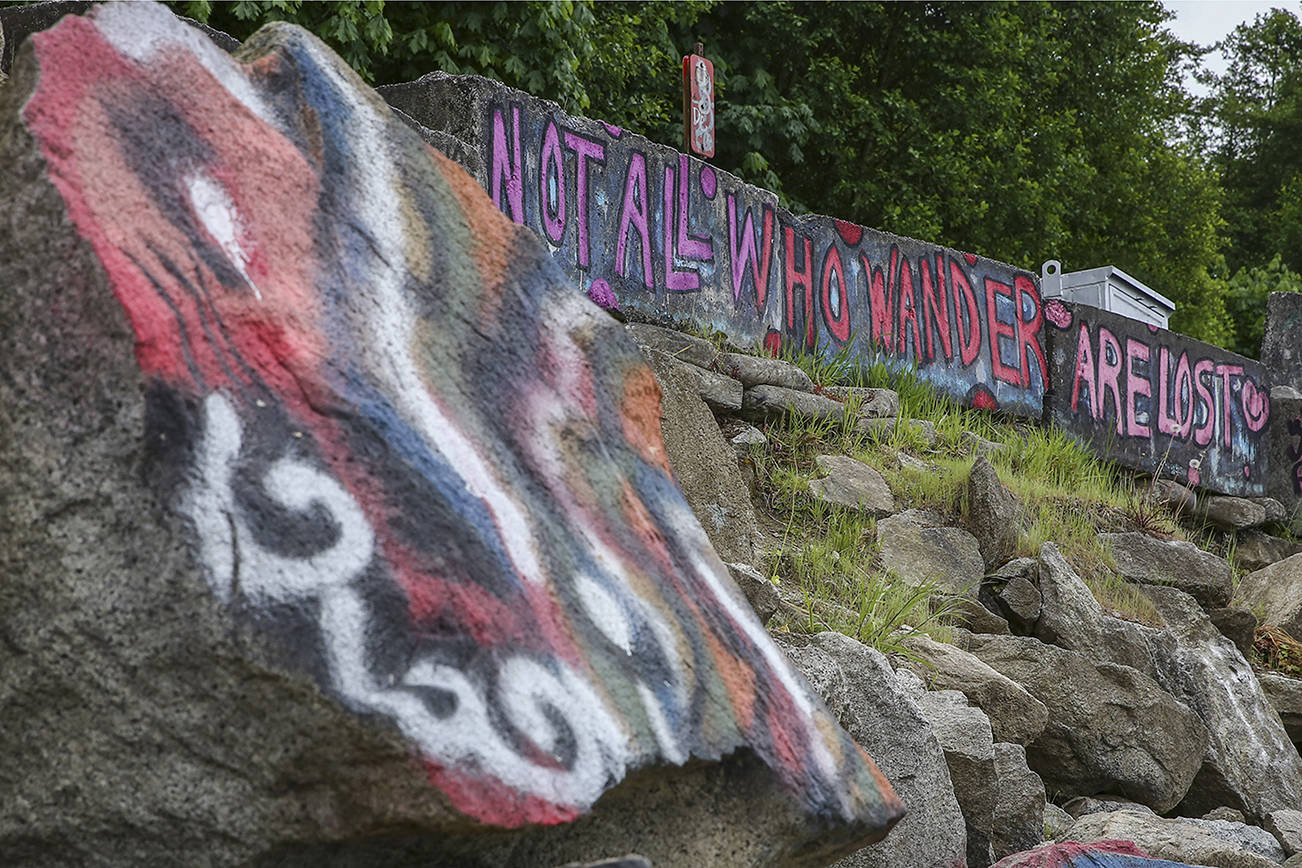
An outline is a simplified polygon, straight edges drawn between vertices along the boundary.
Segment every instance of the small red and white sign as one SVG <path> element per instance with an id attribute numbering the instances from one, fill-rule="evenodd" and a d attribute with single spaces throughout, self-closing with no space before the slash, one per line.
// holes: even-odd
<path id="1" fill-rule="evenodd" d="M 685 147 L 691 153 L 704 157 L 713 157 L 715 152 L 714 73 L 713 64 L 703 56 L 693 53 L 683 58 L 684 128 Z"/>

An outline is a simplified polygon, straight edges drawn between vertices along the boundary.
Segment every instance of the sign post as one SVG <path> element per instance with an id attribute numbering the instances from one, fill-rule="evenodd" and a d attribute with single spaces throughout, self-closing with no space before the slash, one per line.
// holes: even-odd
<path id="1" fill-rule="evenodd" d="M 696 43 L 692 54 L 683 57 L 683 87 L 684 147 L 688 152 L 706 158 L 715 156 L 714 75 L 713 64 L 701 55 L 703 50 L 702 43 Z"/>

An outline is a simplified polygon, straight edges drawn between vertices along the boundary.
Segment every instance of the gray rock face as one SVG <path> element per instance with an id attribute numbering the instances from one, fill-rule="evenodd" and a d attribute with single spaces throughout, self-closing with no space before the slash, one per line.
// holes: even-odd
<path id="1" fill-rule="evenodd" d="M 1302 761 L 1247 662 L 1232 643 L 1223 637 L 1193 600 L 1176 589 L 1151 587 L 1145 589 L 1167 625 L 1165 633 L 1176 641 L 1155 650 L 1160 683 L 1195 712 L 1210 732 L 1206 757 L 1181 807 L 1181 813 L 1197 816 L 1220 804 L 1243 811 L 1249 818 L 1258 820 L 1274 809 L 1302 805 Z"/>
<path id="2" fill-rule="evenodd" d="M 1005 619 L 1018 634 L 1027 635 L 1033 631 L 1041 613 L 1043 602 L 1038 585 L 1039 569 L 1036 560 L 1029 558 L 1017 558 L 1002 565 L 986 576 L 982 583 L 980 598 L 986 605 Z"/>
<path id="3" fill-rule="evenodd" d="M 740 411 L 742 405 L 743 389 L 740 382 L 721 374 L 679 360 L 671 355 L 659 350 L 643 348 L 649 360 L 659 367 L 675 367 L 680 378 L 693 384 L 698 395 L 713 411 L 721 413 L 734 413 Z"/>
<path id="4" fill-rule="evenodd" d="M 1067 831 L 1075 821 L 1074 817 L 1057 805 L 1047 801 L 1044 812 L 1044 831 L 1050 839 L 1061 840 Z"/>
<path id="5" fill-rule="evenodd" d="M 972 632 L 1006 635 L 1012 633 L 1008 621 L 1000 615 L 993 612 L 978 600 L 971 597 L 953 597 L 952 601 L 955 608 L 953 619 L 955 624 Z"/>
<path id="6" fill-rule="evenodd" d="M 1279 843 L 1287 855 L 1291 856 L 1302 851 L 1302 810 L 1287 808 L 1270 812 L 1264 819 L 1263 826 Z"/>
<path id="7" fill-rule="evenodd" d="M 815 498 L 836 506 L 857 510 L 872 516 L 888 516 L 896 511 L 894 496 L 885 480 L 877 470 L 848 456 L 834 455 L 818 455 L 815 462 L 821 471 L 827 474 L 824 478 L 813 480 L 809 483 L 810 492 Z"/>
<path id="8" fill-rule="evenodd" d="M 1286 855 L 1284 849 L 1271 833 L 1260 827 L 1249 825 L 1243 822 L 1223 819 L 1202 819 L 1179 817 L 1179 821 L 1193 825 L 1210 835 L 1243 850 L 1251 852 L 1268 859 L 1277 864 L 1283 861 Z"/>
<path id="9" fill-rule="evenodd" d="M 1155 502 L 1167 507 L 1177 514 L 1191 514 L 1197 507 L 1197 496 L 1194 491 L 1173 480 L 1153 478 L 1148 484 L 1148 492 L 1147 496 Z"/>
<path id="10" fill-rule="evenodd" d="M 766 624 L 781 608 L 781 598 L 773 583 L 755 568 L 743 563 L 728 563 L 727 565 L 730 574 L 739 587 L 761 622 Z"/>
<path id="11" fill-rule="evenodd" d="M 978 456 L 971 469 L 967 485 L 968 527 L 977 540 L 985 567 L 989 569 L 1007 561 L 1015 549 L 1019 537 L 1022 511 L 1019 501 L 1001 481 L 995 469 L 985 457 Z"/>
<path id="12" fill-rule="evenodd" d="M 1063 807 L 1074 820 L 1090 814 L 1105 813 L 1116 811 L 1129 811 L 1151 816 L 1156 816 L 1155 812 L 1147 805 L 1121 798 L 1102 795 L 1097 797 L 1085 796 L 1078 796 L 1067 801 Z"/>
<path id="13" fill-rule="evenodd" d="M 999 792 L 992 733 L 989 721 L 979 709 L 970 706 L 963 694 L 951 689 L 925 693 L 918 702 L 919 709 L 928 720 L 945 756 L 956 796 L 963 814 L 967 833 L 967 868 L 988 868 L 994 861 L 993 836 L 995 827 L 994 814 Z"/>
<path id="14" fill-rule="evenodd" d="M 1259 570 L 1252 572 L 1241 579 L 1237 595 L 1244 605 L 1264 612 L 1264 623 L 1282 628 L 1295 637 L 1302 637 L 1302 554 L 1297 554 Z"/>
<path id="15" fill-rule="evenodd" d="M 718 349 L 710 342 L 705 339 L 674 330 L 644 323 L 629 323 L 624 326 L 626 332 L 639 346 L 663 352 L 678 360 L 705 369 L 712 369 L 720 355 Z"/>
<path id="16" fill-rule="evenodd" d="M 1215 495 L 1202 498 L 1200 512 L 1207 520 L 1226 530 L 1241 530 L 1259 526 L 1266 523 L 1267 517 L 1266 509 L 1259 504 L 1245 498 Z"/>
<path id="17" fill-rule="evenodd" d="M 772 386 L 803 392 L 812 392 L 815 386 L 806 372 L 798 367 L 778 359 L 734 353 L 722 353 L 715 364 L 719 371 L 742 382 L 745 387 Z"/>
<path id="18" fill-rule="evenodd" d="M 967 594 L 975 588 L 983 575 L 983 563 L 977 542 L 971 534 L 961 528 L 936 526 L 936 517 L 918 510 L 910 510 L 878 521 L 876 531 L 882 565 L 901 579 L 917 587 L 933 580 L 941 591 L 957 595 Z"/>
<path id="19" fill-rule="evenodd" d="M 1148 678 L 1129 667 L 1103 662 L 1026 637 L 973 635 L 966 639 L 967 649 L 995 669 L 1018 683 L 1048 708 L 1048 722 L 1041 736 L 1027 747 L 1028 762 L 1052 792 L 1067 794 L 1118 793 L 1165 811 L 1180 803 L 1202 764 L 1209 735 L 1197 715 Z"/>
<path id="20" fill-rule="evenodd" d="M 1278 500 L 1272 497 L 1254 497 L 1248 499 L 1254 503 L 1261 506 L 1265 511 L 1265 522 L 1268 524 L 1273 524 L 1285 522 L 1289 516 L 1288 511 L 1284 505 Z"/>
<path id="21" fill-rule="evenodd" d="M 1262 672 L 1258 674 L 1258 681 L 1266 695 L 1267 699 L 1279 715 L 1289 737 L 1295 744 L 1302 742 L 1302 681 L 1278 674 Z"/>
<path id="22" fill-rule="evenodd" d="M 899 415 L 900 405 L 898 393 L 893 390 L 882 388 L 831 386 L 823 389 L 823 394 L 836 400 L 844 402 L 852 398 L 860 400 L 857 419 L 895 418 Z"/>
<path id="23" fill-rule="evenodd" d="M 1100 538 L 1112 547 L 1119 573 L 1131 582 L 1175 587 L 1190 594 L 1206 608 L 1224 607 L 1228 602 L 1232 591 L 1230 566 L 1226 561 L 1186 541 L 1174 540 L 1159 540 L 1142 533 L 1101 533 Z"/>
<path id="24" fill-rule="evenodd" d="M 964 820 L 954 790 L 945 757 L 927 719 L 892 673 L 885 656 L 841 634 L 828 632 L 815 635 L 809 645 L 840 665 L 847 687 L 844 701 L 826 697 L 842 725 L 875 760 L 905 806 L 908 813 L 883 840 L 836 863 L 839 868 L 961 868 L 965 865 L 966 841 Z M 797 659 L 797 665 L 809 678 L 809 670 Z"/>
<path id="25" fill-rule="evenodd" d="M 1027 765 L 1025 748 L 1017 744 L 997 743 L 994 747 L 998 792 L 994 812 L 994 831 L 992 842 L 997 859 L 1035 847 L 1045 839 L 1046 793 L 1043 782 Z"/>
<path id="26" fill-rule="evenodd" d="M 1094 659 L 1132 667 L 1151 677 L 1156 674 L 1150 649 L 1156 631 L 1107 615 L 1082 580 L 1071 568 L 1053 543 L 1045 543 L 1041 548 L 1038 560 L 1039 589 L 1042 599 L 1041 613 L 1034 629 L 1034 635 L 1043 641 L 1083 653 Z"/>
<path id="27" fill-rule="evenodd" d="M 1245 659 L 1250 660 L 1255 639 L 1255 630 L 1257 626 L 1256 616 L 1248 609 L 1236 607 L 1227 607 L 1208 610 L 1208 615 L 1212 623 L 1223 636 L 1231 640 Z"/>
<path id="28" fill-rule="evenodd" d="M 743 396 L 742 416 L 752 421 L 780 418 L 789 414 L 816 421 L 840 421 L 844 415 L 844 406 L 839 402 L 813 393 L 772 385 L 759 385 L 745 389 Z"/>
<path id="29" fill-rule="evenodd" d="M 767 436 L 756 427 L 737 422 L 745 427 L 730 436 L 729 441 L 735 448 L 742 449 L 752 446 L 762 445 L 767 442 Z"/>
<path id="30" fill-rule="evenodd" d="M 913 672 L 928 682 L 934 689 L 959 691 L 987 716 L 995 742 L 1012 742 L 1022 745 L 1030 743 L 1043 731 L 1047 718 L 1046 708 L 1022 687 L 985 664 L 979 658 L 954 646 L 938 642 L 922 635 L 914 635 L 905 640 L 905 645 L 921 662 L 905 658 L 900 660 L 898 666 Z"/>
<path id="31" fill-rule="evenodd" d="M 1108 840 L 1131 840 L 1152 857 L 1191 865 L 1212 866 L 1216 868 L 1275 868 L 1279 862 L 1215 837 L 1191 823 L 1125 811 L 1108 813 L 1094 813 L 1078 819 L 1062 838 L 1085 843 Z"/>
<path id="32" fill-rule="evenodd" d="M 1235 555 L 1241 568 L 1251 571 L 1258 570 L 1302 552 L 1302 543 L 1292 542 L 1259 531 L 1247 531 L 1238 534 Z"/>
<path id="33" fill-rule="evenodd" d="M 660 421 L 664 447 L 677 481 L 694 513 L 721 559 L 727 562 L 754 563 L 763 542 L 747 486 L 738 468 L 734 452 L 722 435 L 711 411 L 701 399 L 692 366 L 676 362 L 662 353 L 652 353 L 649 359 L 661 388 Z"/>

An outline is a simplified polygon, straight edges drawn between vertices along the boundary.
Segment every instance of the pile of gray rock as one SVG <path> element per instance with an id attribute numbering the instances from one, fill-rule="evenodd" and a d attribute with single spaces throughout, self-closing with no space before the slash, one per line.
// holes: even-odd
<path id="1" fill-rule="evenodd" d="M 1134 533 L 1106 534 L 1119 574 L 1151 600 L 1161 625 L 1136 624 L 1104 609 L 1055 545 L 1047 542 L 1034 558 L 1013 558 L 1021 523 L 1022 507 L 985 456 L 999 447 L 972 435 L 968 442 L 976 457 L 968 483 L 966 519 L 961 527 L 932 512 L 904 509 L 879 472 L 845 455 L 819 456 L 811 496 L 875 516 L 882 565 L 904 582 L 930 581 L 964 601 L 964 624 L 951 645 L 916 634 L 904 640 L 910 652 L 893 660 L 845 635 L 829 632 L 807 636 L 775 631 L 775 636 L 847 730 L 875 759 L 910 811 L 886 839 L 838 863 L 847 866 L 986 866 L 1049 841 L 1129 840 L 1155 858 L 1215 867 L 1302 864 L 1302 759 L 1294 742 L 1302 732 L 1302 681 L 1256 673 L 1248 662 L 1256 619 L 1248 609 L 1231 607 L 1232 577 L 1228 561 L 1189 543 Z M 703 412 L 685 435 L 675 410 L 666 409 L 663 428 L 671 460 L 696 512 L 721 549 L 762 620 L 769 620 L 784 604 L 777 591 L 753 566 L 762 559 L 763 539 L 756 533 L 749 558 L 728 540 L 735 528 L 708 520 L 724 510 L 750 514 L 741 526 L 756 527 L 733 446 L 762 441 L 763 432 L 728 419 L 762 422 L 792 412 L 814 419 L 844 421 L 847 405 L 860 407 L 854 422 L 868 430 L 901 424 L 898 397 L 884 390 L 866 390 L 847 403 L 848 391 L 816 390 L 803 371 L 782 362 L 720 352 L 708 341 L 641 324 L 627 326 L 660 373 L 669 409 L 693 399 Z M 1207 497 L 1168 483 L 1152 483 L 1152 496 L 1238 534 L 1260 569 L 1244 578 L 1241 592 L 1274 623 L 1302 625 L 1302 558 L 1289 543 L 1255 529 L 1278 519 L 1274 500 Z M 678 461 L 687 457 L 735 493 L 706 503 L 692 497 L 697 471 Z M 706 424 L 717 412 L 730 436 Z"/>

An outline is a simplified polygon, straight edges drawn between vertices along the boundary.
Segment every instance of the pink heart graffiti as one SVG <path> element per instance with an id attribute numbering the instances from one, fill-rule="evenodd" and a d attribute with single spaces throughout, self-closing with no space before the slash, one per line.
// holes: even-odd
<path id="1" fill-rule="evenodd" d="M 1266 424 L 1269 417 L 1269 396 L 1266 390 L 1259 388 L 1251 378 L 1244 378 L 1241 393 L 1241 399 L 1245 420 L 1250 430 L 1259 432 Z"/>

